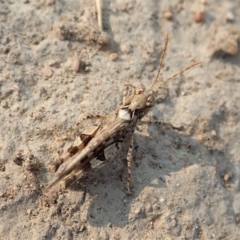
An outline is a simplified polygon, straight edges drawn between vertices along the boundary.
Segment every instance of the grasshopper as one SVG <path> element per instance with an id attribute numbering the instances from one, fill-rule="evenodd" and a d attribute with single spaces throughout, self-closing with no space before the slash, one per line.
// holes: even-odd
<path id="1" fill-rule="evenodd" d="M 104 118 L 103 122 L 90 134 L 81 134 L 80 137 L 82 141 L 81 145 L 69 148 L 67 155 L 63 157 L 62 162 L 65 162 L 71 159 L 68 165 L 53 178 L 47 185 L 46 190 L 48 190 L 61 181 L 64 180 L 65 187 L 77 179 L 79 179 L 89 168 L 91 161 L 97 158 L 101 160 L 105 160 L 104 151 L 110 145 L 118 143 L 122 143 L 122 148 L 127 151 L 128 179 L 130 183 L 131 168 L 130 170 L 133 152 L 133 139 L 134 131 L 138 123 L 149 111 L 155 104 L 156 96 L 156 87 L 157 81 L 160 75 L 164 57 L 166 52 L 168 41 L 168 37 L 167 35 L 161 57 L 157 74 L 150 87 L 145 90 L 144 87 L 136 88 L 131 85 L 126 85 L 122 104 L 114 111 Z M 178 72 L 162 82 L 161 85 L 181 74 L 191 68 L 201 63 L 200 62 L 196 62 Z M 129 194 L 131 186 L 129 182 L 127 187 Z"/>

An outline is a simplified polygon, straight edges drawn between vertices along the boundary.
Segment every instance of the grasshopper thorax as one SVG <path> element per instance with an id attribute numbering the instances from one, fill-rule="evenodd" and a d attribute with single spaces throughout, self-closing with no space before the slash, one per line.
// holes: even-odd
<path id="1" fill-rule="evenodd" d="M 132 120 L 135 115 L 138 119 L 140 119 L 145 115 L 146 115 L 150 108 L 155 105 L 155 92 L 151 89 L 147 89 L 149 90 L 138 91 L 133 97 L 129 105 L 125 106 L 122 106 L 119 110 L 118 115 L 121 119 L 126 120 Z"/>

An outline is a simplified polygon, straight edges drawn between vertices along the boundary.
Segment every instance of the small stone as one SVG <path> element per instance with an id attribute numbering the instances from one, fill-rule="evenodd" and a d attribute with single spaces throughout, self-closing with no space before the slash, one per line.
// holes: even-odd
<path id="1" fill-rule="evenodd" d="M 24 168 L 28 171 L 33 172 L 39 170 L 39 168 L 40 166 L 38 161 L 37 160 L 34 155 L 29 155 L 31 156 L 27 157 L 24 163 Z"/>
<path id="2" fill-rule="evenodd" d="M 152 213 L 153 211 L 153 206 L 151 204 L 147 204 L 145 208 L 146 213 Z"/>
<path id="3" fill-rule="evenodd" d="M 79 59 L 75 57 L 72 59 L 72 62 L 71 67 L 73 71 L 77 73 L 78 72 L 79 72 L 81 66 L 81 62 L 80 59 Z"/>
<path id="4" fill-rule="evenodd" d="M 128 12 L 129 8 L 128 9 L 129 5 L 128 3 L 124 3 L 121 7 L 122 12 Z"/>
<path id="5" fill-rule="evenodd" d="M 55 4 L 55 0 L 47 0 L 46 3 L 47 6 L 50 6 Z"/>
<path id="6" fill-rule="evenodd" d="M 236 40 L 234 39 L 226 38 L 228 39 L 223 40 L 221 44 L 220 45 L 221 50 L 226 53 L 232 55 L 236 55 L 238 52 L 238 44 Z"/>
<path id="7" fill-rule="evenodd" d="M 203 141 L 204 138 L 202 134 L 199 134 L 197 137 L 197 138 L 199 141 Z"/>
<path id="8" fill-rule="evenodd" d="M 106 46 L 111 45 L 112 38 L 111 37 L 107 32 L 102 31 L 100 36 L 99 41 L 98 41 L 101 46 Z"/>
<path id="9" fill-rule="evenodd" d="M 49 191 L 47 198 L 48 196 L 48 203 L 52 205 L 52 204 L 56 204 L 58 199 L 58 195 L 59 196 L 57 191 L 51 191 L 50 193 Z"/>
<path id="10" fill-rule="evenodd" d="M 90 71 L 90 67 L 89 66 L 85 66 L 84 70 L 85 72 L 89 72 Z"/>
<path id="11" fill-rule="evenodd" d="M 165 200 L 166 199 L 162 198 L 160 200 L 161 203 L 165 202 Z"/>
<path id="12" fill-rule="evenodd" d="M 9 105 L 7 100 L 2 100 L 1 105 L 2 107 L 6 109 L 9 108 Z"/>
<path id="13" fill-rule="evenodd" d="M 163 12 L 163 17 L 168 20 L 172 20 L 173 16 L 173 15 L 171 11 L 167 11 Z"/>
<path id="14" fill-rule="evenodd" d="M 211 136 L 213 136 L 213 137 L 217 135 L 216 131 L 214 130 L 211 131 Z"/>
<path id="15" fill-rule="evenodd" d="M 110 59 L 113 61 L 117 60 L 118 58 L 118 54 L 116 53 L 111 53 L 110 55 Z"/>
<path id="16" fill-rule="evenodd" d="M 53 74 L 53 73 L 50 67 L 46 66 L 42 69 L 42 74 L 44 78 L 45 76 L 45 80 L 46 79 L 50 78 Z"/>
<path id="17" fill-rule="evenodd" d="M 204 22 L 204 12 L 196 12 L 194 15 L 194 19 L 196 23 L 200 23 Z"/>
<path id="18" fill-rule="evenodd" d="M 2 78 L 6 80 L 7 79 L 10 77 L 10 72 L 6 72 L 2 74 Z"/>
<path id="19" fill-rule="evenodd" d="M 232 171 L 229 171 L 225 172 L 222 176 L 223 179 L 225 183 L 226 183 L 230 182 L 233 177 L 233 172 Z"/>
<path id="20" fill-rule="evenodd" d="M 79 232 L 83 232 L 86 228 L 85 225 L 81 225 L 80 230 L 79 228 Z"/>
<path id="21" fill-rule="evenodd" d="M 227 54 L 232 55 L 237 55 L 239 51 L 238 47 L 239 37 L 238 30 L 233 26 L 231 27 L 230 25 L 226 27 L 225 28 L 221 26 L 215 27 L 213 29 L 212 36 L 209 38 L 211 39 L 210 43 L 208 47 L 209 56 L 216 57 L 221 57 Z"/>
<path id="22" fill-rule="evenodd" d="M 227 11 L 226 19 L 228 22 L 232 22 L 236 19 L 235 18 L 234 14 L 230 11 L 228 13 Z"/>
<path id="23" fill-rule="evenodd" d="M 13 162 L 19 166 L 22 166 L 23 164 L 24 159 L 21 153 L 16 154 L 18 155 L 13 159 Z"/>
<path id="24" fill-rule="evenodd" d="M 31 209 L 27 209 L 27 214 L 30 215 L 31 215 L 32 211 Z"/>
<path id="25" fill-rule="evenodd" d="M 237 224 L 240 224 L 240 213 L 236 213 L 235 215 L 235 219 Z"/>
<path id="26" fill-rule="evenodd" d="M 225 174 L 223 178 L 225 182 L 227 182 L 231 179 L 230 178 L 229 174 Z"/>
<path id="27" fill-rule="evenodd" d="M 1 162 L 0 165 L 0 171 L 5 171 L 5 163 Z"/>
<path id="28" fill-rule="evenodd" d="M 49 165 L 48 166 L 47 168 L 49 172 L 54 173 L 55 173 L 61 164 L 62 163 L 55 162 L 57 163 L 53 163 Z"/>
<path id="29" fill-rule="evenodd" d="M 125 54 L 129 54 L 132 53 L 132 45 L 128 43 L 124 43 L 121 47 L 121 51 Z"/>
<path id="30" fill-rule="evenodd" d="M 54 60 L 50 60 L 48 64 L 51 68 L 52 67 L 59 68 L 60 66 L 60 62 L 62 62 L 58 59 L 52 59 Z"/>
<path id="31" fill-rule="evenodd" d="M 141 213 L 142 212 L 142 208 L 140 207 L 136 209 L 135 209 L 134 213 L 137 215 Z"/>

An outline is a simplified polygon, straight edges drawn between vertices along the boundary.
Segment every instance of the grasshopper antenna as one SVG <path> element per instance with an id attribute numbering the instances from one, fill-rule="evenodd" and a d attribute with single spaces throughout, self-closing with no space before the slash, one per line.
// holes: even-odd
<path id="1" fill-rule="evenodd" d="M 160 75 L 163 63 L 163 62 L 167 48 L 168 42 L 168 34 L 166 37 L 164 46 L 163 51 L 161 55 L 160 63 L 159 66 L 156 78 L 154 80 L 149 88 L 152 89 L 153 89 L 153 88 L 157 81 Z M 195 63 L 194 63 L 186 67 L 175 74 L 173 74 L 173 75 L 162 82 L 161 83 L 160 87 L 170 80 L 174 78 L 188 70 L 193 67 L 200 64 L 202 62 L 197 62 Z"/>
<path id="2" fill-rule="evenodd" d="M 168 43 L 168 33 L 165 40 L 165 42 L 162 54 L 161 55 L 160 63 L 159 65 L 158 72 L 156 77 L 149 88 L 150 88 L 151 90 L 157 81 L 159 77 L 161 72 L 162 66 L 166 51 Z"/>
<path id="3" fill-rule="evenodd" d="M 174 74 L 168 78 L 161 82 L 161 85 L 163 85 L 170 80 L 178 76 L 188 70 L 196 66 L 197 65 L 201 64 L 203 62 L 198 62 L 194 63 L 186 67 L 175 74 Z"/>

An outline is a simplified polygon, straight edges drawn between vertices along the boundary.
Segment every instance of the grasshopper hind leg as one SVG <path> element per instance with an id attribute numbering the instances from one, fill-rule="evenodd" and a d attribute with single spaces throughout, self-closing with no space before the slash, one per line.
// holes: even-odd
<path id="1" fill-rule="evenodd" d="M 125 164 L 125 166 L 123 176 L 123 181 L 125 182 L 126 186 L 127 194 L 130 195 L 131 195 L 133 186 L 132 175 L 132 171 L 133 153 L 134 148 L 133 145 L 134 143 L 133 138 L 133 134 L 129 134 L 126 139 L 125 139 L 121 148 L 123 155 L 124 155 L 123 160 Z"/>
<path id="2" fill-rule="evenodd" d="M 80 152 L 85 148 L 90 141 L 95 135 L 99 129 L 99 126 L 94 126 L 89 133 L 83 133 L 79 135 L 80 138 L 82 142 L 77 146 L 73 146 L 69 147 L 66 153 L 59 159 L 53 163 L 48 167 L 50 172 L 56 172 L 61 165 L 65 162 L 68 161 L 71 157 Z"/>
<path id="3" fill-rule="evenodd" d="M 127 162 L 127 191 L 129 195 L 131 194 L 131 190 L 133 186 L 132 177 L 132 173 L 131 168 L 132 170 L 133 154 L 133 134 L 131 134 L 129 138 L 130 138 L 129 141 L 129 146 L 127 154 L 127 160 L 126 158 Z"/>
<path id="4" fill-rule="evenodd" d="M 60 187 L 63 191 L 64 190 L 69 187 L 72 183 L 77 181 L 83 177 L 83 175 L 90 171 L 92 168 L 91 169 L 91 164 L 89 163 L 83 168 L 75 168 L 62 182 L 61 180 Z"/>
<path id="5" fill-rule="evenodd" d="M 76 167 L 61 183 L 61 189 L 65 189 L 69 187 L 72 183 L 81 179 L 85 174 L 93 169 L 91 164 L 90 162 L 83 167 L 85 168 L 80 167 Z M 103 149 L 96 157 L 97 159 L 102 162 L 106 161 L 106 157 L 105 156 L 104 151 Z"/>

